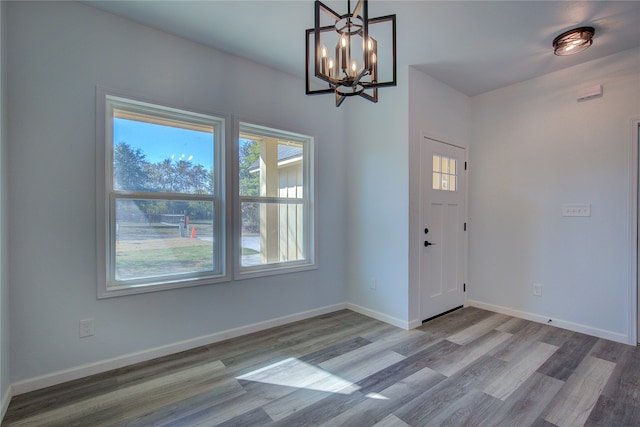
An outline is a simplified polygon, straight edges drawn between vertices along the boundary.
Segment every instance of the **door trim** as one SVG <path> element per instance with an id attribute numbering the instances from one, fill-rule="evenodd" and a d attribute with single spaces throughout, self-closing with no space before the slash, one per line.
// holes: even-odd
<path id="1" fill-rule="evenodd" d="M 628 299 L 629 326 L 628 333 L 628 344 L 635 345 L 639 343 L 638 331 L 640 330 L 640 313 L 638 309 L 639 305 L 638 299 L 640 284 L 640 277 L 638 276 L 639 252 L 638 246 L 640 238 L 638 234 L 640 226 L 639 205 L 638 207 L 639 200 L 638 193 L 639 189 L 640 137 L 640 116 L 630 119 L 630 144 L 629 148 L 630 152 L 629 159 L 629 197 L 628 201 L 629 213 L 629 246 Z"/>
<path id="2" fill-rule="evenodd" d="M 468 240 L 470 231 L 469 218 L 469 195 L 470 191 L 469 186 L 469 176 L 470 172 L 469 161 L 469 156 L 470 148 L 471 147 L 446 140 L 440 137 L 434 136 L 421 130 L 419 142 L 419 155 L 421 158 L 423 148 L 424 140 L 428 139 L 464 150 L 464 161 L 467 166 L 463 178 L 464 182 L 465 194 L 464 198 L 465 208 L 463 213 L 465 222 L 467 223 L 467 228 L 463 235 L 462 264 L 463 262 L 462 274 L 463 280 L 466 285 L 466 290 L 463 295 L 463 305 L 465 308 L 468 304 L 468 289 L 469 285 L 468 280 Z M 422 170 L 422 166 L 420 163 L 419 176 L 419 226 L 422 227 L 423 209 L 424 181 L 422 178 L 425 171 Z M 420 285 L 423 277 L 423 268 L 422 263 L 418 263 L 418 282 Z M 418 311 L 420 320 L 418 326 L 425 318 L 420 304 Z M 422 301 L 422 286 L 418 285 L 418 301 Z M 422 249 L 420 245 L 413 250 L 419 251 Z M 431 169 L 427 172 L 431 175 Z M 420 238 L 417 242 L 421 242 Z"/>

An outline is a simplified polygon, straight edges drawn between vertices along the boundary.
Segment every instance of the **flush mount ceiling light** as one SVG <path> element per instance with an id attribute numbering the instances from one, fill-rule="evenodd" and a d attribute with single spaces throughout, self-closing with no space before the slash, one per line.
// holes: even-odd
<path id="1" fill-rule="evenodd" d="M 314 28 L 306 30 L 306 95 L 331 93 L 335 94 L 336 106 L 340 106 L 347 97 L 360 96 L 372 102 L 378 102 L 377 88 L 396 85 L 396 14 L 369 19 L 368 14 L 368 0 L 358 0 L 353 11 L 351 7 L 351 0 L 347 0 L 347 14 L 340 15 L 321 2 L 315 0 L 315 21 Z"/>
<path id="2" fill-rule="evenodd" d="M 592 39 L 595 33 L 594 27 L 580 27 L 565 32 L 556 37 L 553 42 L 554 54 L 560 56 L 572 55 L 583 51 L 592 45 Z"/>

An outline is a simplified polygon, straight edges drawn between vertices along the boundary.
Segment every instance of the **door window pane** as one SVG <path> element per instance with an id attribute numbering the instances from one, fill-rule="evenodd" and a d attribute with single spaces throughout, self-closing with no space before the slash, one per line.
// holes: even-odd
<path id="1" fill-rule="evenodd" d="M 439 190 L 441 187 L 441 174 L 437 172 L 433 172 L 433 176 L 432 183 L 433 181 L 432 188 L 435 190 Z"/>
<path id="2" fill-rule="evenodd" d="M 436 172 L 440 172 L 440 156 L 438 155 L 433 155 L 433 171 Z"/>
<path id="3" fill-rule="evenodd" d="M 457 191 L 457 160 L 454 158 L 450 158 L 445 156 L 434 154 L 433 157 L 433 168 L 432 187 L 435 190 L 450 191 Z"/>

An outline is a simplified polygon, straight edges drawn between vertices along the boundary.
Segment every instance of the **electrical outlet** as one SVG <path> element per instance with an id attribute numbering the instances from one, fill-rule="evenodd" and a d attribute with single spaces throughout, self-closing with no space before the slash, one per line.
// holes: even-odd
<path id="1" fill-rule="evenodd" d="M 377 280 L 374 278 L 373 277 L 370 281 L 370 289 L 372 290 L 376 290 L 377 288 Z"/>
<path id="2" fill-rule="evenodd" d="M 533 284 L 533 295 L 536 296 L 542 296 L 542 285 L 540 284 Z"/>
<path id="3" fill-rule="evenodd" d="M 79 334 L 80 338 L 91 336 L 93 336 L 95 332 L 94 329 L 94 319 L 83 319 L 85 320 L 80 320 L 79 325 Z"/>

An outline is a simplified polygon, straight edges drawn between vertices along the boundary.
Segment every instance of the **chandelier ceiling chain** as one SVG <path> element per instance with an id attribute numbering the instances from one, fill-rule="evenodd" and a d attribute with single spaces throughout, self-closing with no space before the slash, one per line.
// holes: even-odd
<path id="1" fill-rule="evenodd" d="M 351 9 L 351 0 L 347 0 L 347 14 L 340 15 L 321 2 L 316 0 L 314 5 L 315 15 L 314 28 L 306 30 L 306 94 L 335 93 L 336 106 L 340 106 L 347 97 L 360 96 L 372 102 L 378 102 L 377 88 L 396 85 L 396 24 L 395 15 L 390 15 L 368 19 L 368 0 L 358 0 L 354 9 Z M 379 40 L 370 35 L 370 28 L 381 28 L 381 34 L 387 38 Z M 387 66 L 391 71 L 385 69 L 384 79 L 391 77 L 385 81 L 381 80 L 381 66 Z M 311 89 L 312 84 L 322 87 L 319 89 Z M 385 64 L 380 64 L 380 58 L 384 58 Z"/>

